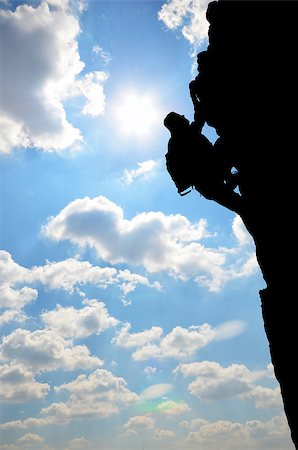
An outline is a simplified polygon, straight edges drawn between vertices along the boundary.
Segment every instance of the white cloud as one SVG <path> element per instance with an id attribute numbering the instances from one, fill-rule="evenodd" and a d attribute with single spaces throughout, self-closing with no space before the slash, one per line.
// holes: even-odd
<path id="1" fill-rule="evenodd" d="M 156 429 L 154 433 L 155 438 L 160 439 L 166 439 L 171 438 L 175 436 L 175 434 L 172 430 L 162 429 Z"/>
<path id="2" fill-rule="evenodd" d="M 105 64 L 108 64 L 111 60 L 111 55 L 107 52 L 101 47 L 98 45 L 96 45 L 92 47 L 92 52 L 101 57 Z"/>
<path id="3" fill-rule="evenodd" d="M 230 366 L 226 368 L 224 368 L 217 363 L 205 362 L 193 364 L 198 364 L 197 369 L 197 378 L 189 386 L 190 393 L 195 396 L 205 400 L 215 400 L 234 396 L 250 390 L 251 388 L 251 380 L 249 371 L 245 366 L 236 364 Z"/>
<path id="4" fill-rule="evenodd" d="M 27 275 L 29 273 L 28 269 L 21 266 L 15 262 L 9 252 L 4 250 L 0 250 L 0 278 L 4 286 L 13 284 L 23 280 Z"/>
<path id="5" fill-rule="evenodd" d="M 87 284 L 92 284 L 104 289 L 111 285 L 118 285 L 124 298 L 131 292 L 135 290 L 137 285 L 141 285 L 159 290 L 162 288 L 158 282 L 150 283 L 146 277 L 129 271 L 128 269 L 120 270 L 110 267 L 105 267 L 93 266 L 89 261 L 80 261 L 74 258 L 70 258 L 59 262 L 47 262 L 45 266 L 32 267 L 28 281 L 35 282 L 39 282 L 52 289 L 63 289 L 71 294 L 76 287 L 77 289 Z"/>
<path id="6" fill-rule="evenodd" d="M 207 424 L 209 422 L 206 420 L 201 418 L 197 418 L 190 421 L 185 420 L 181 421 L 179 425 L 184 428 L 187 429 L 198 429 L 203 425 Z"/>
<path id="7" fill-rule="evenodd" d="M 55 333 L 66 338 L 83 338 L 95 334 L 99 334 L 108 328 L 116 326 L 119 321 L 110 315 L 107 310 L 105 304 L 94 299 L 90 300 L 85 299 L 82 303 L 86 306 L 80 309 L 76 309 L 73 307 L 64 307 L 57 305 L 56 309 L 42 314 L 42 318 L 47 328 L 51 329 Z"/>
<path id="8" fill-rule="evenodd" d="M 262 422 L 258 420 L 254 420 L 248 421 L 244 424 L 231 422 L 232 421 L 221 420 L 214 422 L 201 421 L 196 430 L 192 431 L 188 434 L 188 448 L 199 448 L 202 450 L 206 450 L 218 448 L 222 450 L 239 450 L 239 448 L 246 450 L 281 450 L 279 449 L 289 450 L 293 448 L 289 435 L 288 426 L 285 417 L 275 417 L 267 422 Z"/>
<path id="9" fill-rule="evenodd" d="M 139 361 L 145 360 L 153 358 L 159 359 L 170 358 L 183 359 L 188 358 L 194 355 L 196 351 L 205 346 L 214 340 L 222 340 L 232 338 L 242 333 L 245 328 L 245 324 L 241 321 L 230 321 L 223 324 L 216 328 L 206 323 L 201 325 L 193 326 L 186 328 L 179 326 L 174 327 L 167 335 L 163 336 L 163 328 L 154 326 L 150 329 L 135 333 L 130 333 L 131 324 L 126 323 L 113 339 L 113 343 L 118 346 L 126 348 L 134 347 L 138 348 L 132 354 L 132 359 Z"/>
<path id="10" fill-rule="evenodd" d="M 92 199 L 88 198 L 78 199 L 68 204 L 57 216 L 50 219 L 47 225 L 43 227 L 44 235 L 56 241 L 68 240 L 81 247 L 91 247 L 95 248 L 99 256 L 112 264 L 125 263 L 144 266 L 149 272 L 166 271 L 172 276 L 185 280 L 192 279 L 205 286 L 211 291 L 219 291 L 225 283 L 232 279 L 251 275 L 256 268 L 255 258 L 253 249 L 245 250 L 240 246 L 231 249 L 206 247 L 197 241 L 211 236 L 206 230 L 206 222 L 203 218 L 197 223 L 193 224 L 185 217 L 179 214 L 167 216 L 161 212 L 150 212 L 137 214 L 130 220 L 125 219 L 122 208 L 104 197 L 100 196 Z"/>
<path id="11" fill-rule="evenodd" d="M 194 362 L 186 364 L 180 364 L 174 369 L 174 373 L 181 373 L 186 377 L 191 377 L 196 378 L 189 384 L 188 388 L 191 394 L 203 400 L 218 400 L 230 397 L 237 397 L 243 400 L 252 400 L 255 404 L 256 408 L 264 408 L 281 407 L 282 403 L 280 391 L 280 387 L 272 388 L 263 387 L 255 384 L 256 380 L 266 377 L 270 377 L 270 370 L 260 371 L 250 371 L 245 365 L 233 364 L 227 367 L 223 367 L 219 363 L 211 361 L 203 361 L 201 362 Z"/>
<path id="12" fill-rule="evenodd" d="M 173 389 L 173 385 L 168 383 L 161 383 L 163 384 L 158 384 L 152 385 L 144 389 L 140 395 L 141 399 L 146 400 L 151 400 L 163 397 L 167 394 Z"/>
<path id="13" fill-rule="evenodd" d="M 185 376 L 190 377 L 197 377 L 189 386 L 189 391 L 194 395 L 205 400 L 218 399 L 240 394 L 249 391 L 251 388 L 252 378 L 249 370 L 243 365 L 234 364 L 225 368 L 218 363 L 210 361 L 205 361 L 201 362 L 194 362 L 186 364 L 180 364 L 174 371 L 174 373 L 181 373 Z"/>
<path id="14" fill-rule="evenodd" d="M 234 252 L 231 248 L 231 254 L 235 256 L 235 261 L 230 264 L 223 265 L 219 265 L 212 267 L 208 273 L 204 275 L 200 275 L 195 278 L 195 281 L 200 285 L 208 288 L 211 292 L 216 292 L 220 291 L 227 282 L 241 278 L 246 278 L 256 273 L 259 267 L 257 261 L 256 256 L 254 250 L 247 252 L 243 252 L 241 257 L 240 255 L 241 247 Z M 239 253 L 239 259 L 237 257 Z"/>
<path id="15" fill-rule="evenodd" d="M 91 442 L 83 437 L 79 437 L 81 438 L 76 438 L 71 440 L 68 445 L 64 450 L 82 450 L 89 449 L 91 445 Z"/>
<path id="16" fill-rule="evenodd" d="M 254 402 L 257 409 L 268 408 L 277 408 L 281 409 L 283 406 L 281 394 L 279 386 L 273 389 L 271 388 L 259 386 L 256 386 L 251 390 L 240 397 L 245 400 L 251 400 Z"/>
<path id="17" fill-rule="evenodd" d="M 141 178 L 147 178 L 152 172 L 156 167 L 157 165 L 156 161 L 152 160 L 147 160 L 138 164 L 139 167 L 137 169 L 133 169 L 131 170 L 125 169 L 122 179 L 121 178 L 122 182 L 129 185 L 133 183 L 136 179 Z"/>
<path id="18" fill-rule="evenodd" d="M 181 29 L 182 34 L 191 44 L 198 45 L 205 39 L 208 37 L 208 30 L 209 24 L 206 18 L 206 10 L 210 0 L 171 0 L 164 4 L 158 14 L 158 18 L 171 30 Z"/>
<path id="19" fill-rule="evenodd" d="M 172 430 L 160 429 L 155 427 L 156 423 L 155 419 L 151 416 L 153 415 L 149 413 L 145 415 L 135 416 L 130 418 L 123 426 L 126 431 L 126 435 L 136 435 L 140 433 L 149 433 L 156 439 L 165 439 L 172 438 L 175 434 Z"/>
<path id="20" fill-rule="evenodd" d="M 124 424 L 124 428 L 127 429 L 131 430 L 135 432 L 138 431 L 140 432 L 145 429 L 153 429 L 155 425 L 155 421 L 151 414 L 146 414 L 148 415 L 140 416 L 136 416 L 132 417 Z"/>
<path id="21" fill-rule="evenodd" d="M 168 400 L 157 405 L 157 407 L 158 411 L 168 416 L 173 416 L 181 414 L 183 414 L 190 411 L 190 408 L 188 404 L 184 401 L 176 402 L 177 401 Z"/>
<path id="22" fill-rule="evenodd" d="M 34 373 L 24 365 L 13 362 L 14 363 L 0 365 L 0 399 L 2 403 L 4 402 L 23 403 L 35 399 L 41 399 L 45 397 L 49 391 L 50 387 L 47 383 L 43 383 L 37 382 L 34 378 Z"/>
<path id="23" fill-rule="evenodd" d="M 0 316 L 0 325 L 12 320 L 21 321 L 26 317 L 21 313 L 21 309 L 31 302 L 37 299 L 38 293 L 36 289 L 26 286 L 26 284 L 35 284 L 39 283 L 50 289 L 62 289 L 71 294 L 75 289 L 80 291 L 81 288 L 87 284 L 92 284 L 100 288 L 104 289 L 111 285 L 118 285 L 122 293 L 121 296 L 124 300 L 128 294 L 136 289 L 137 285 L 141 285 L 158 290 L 162 289 L 158 282 L 150 283 L 148 279 L 141 275 L 133 273 L 126 269 L 121 271 L 111 267 L 105 267 L 93 266 L 89 261 L 80 261 L 74 258 L 69 258 L 59 262 L 51 262 L 47 261 L 45 265 L 26 268 L 16 263 L 8 252 L 2 250 L 0 253 L 0 278 L 2 282 L 0 285 L 0 308 L 10 309 Z"/>
<path id="24" fill-rule="evenodd" d="M 246 229 L 244 224 L 240 216 L 238 215 L 237 214 L 233 220 L 232 226 L 233 232 L 240 245 L 249 245 L 253 244 L 253 240 L 251 236 Z"/>
<path id="25" fill-rule="evenodd" d="M 129 406 L 137 401 L 138 396 L 127 388 L 127 383 L 123 378 L 117 377 L 107 370 L 97 369 L 88 376 L 81 374 L 73 381 L 59 386 L 55 388 L 56 393 L 66 390 L 70 395 L 69 400 L 65 403 L 55 403 L 42 410 L 42 414 L 49 416 L 54 416 L 66 421 L 74 419 L 87 419 L 93 417 L 108 417 L 118 413 L 120 408 Z"/>
<path id="26" fill-rule="evenodd" d="M 80 261 L 74 258 L 69 258 L 65 260 L 57 262 L 51 262 L 47 261 L 46 265 L 33 267 L 30 271 L 30 275 L 27 276 L 27 280 L 33 282 L 31 283 L 38 282 L 51 289 L 62 289 L 72 294 L 74 288 L 90 283 L 102 288 L 105 288 L 115 282 L 115 277 L 118 271 L 114 268 L 94 266 L 88 261 Z"/>
<path id="27" fill-rule="evenodd" d="M 155 358 L 159 359 L 168 358 L 172 358 L 181 359 L 190 357 L 199 349 L 203 347 L 213 340 L 216 332 L 207 324 L 203 324 L 203 325 L 187 329 L 177 326 L 169 333 L 161 339 L 158 345 L 146 345 L 135 351 L 131 357 L 135 360 L 145 360 L 149 358 Z"/>
<path id="28" fill-rule="evenodd" d="M 36 300 L 38 295 L 37 290 L 27 286 L 19 287 L 19 281 L 23 281 L 25 277 L 29 274 L 29 271 L 15 263 L 9 253 L 5 251 L 0 251 L 0 321 L 0 327 L 12 321 L 19 322 L 24 322 L 26 319 L 26 315 L 21 311 L 25 306 L 31 302 Z"/>
<path id="29" fill-rule="evenodd" d="M 64 425 L 74 420 L 85 420 L 97 418 L 106 418 L 119 413 L 120 409 L 128 407 L 136 402 L 139 397 L 128 389 L 126 381 L 122 378 L 114 375 L 109 371 L 101 369 L 97 369 L 89 375 L 81 374 L 73 381 L 55 387 L 56 394 L 62 392 L 69 396 L 65 402 L 53 403 L 41 410 L 42 417 L 35 418 L 31 417 L 23 420 L 15 420 L 0 424 L 0 429 L 26 429 L 34 427 L 56 424 Z"/>
<path id="30" fill-rule="evenodd" d="M 26 434 L 17 439 L 17 442 L 23 444 L 27 445 L 30 444 L 41 443 L 45 440 L 42 437 L 37 434 L 29 433 Z"/>
<path id="31" fill-rule="evenodd" d="M 132 324 L 126 323 L 117 334 L 113 339 L 113 343 L 121 347 L 127 348 L 139 346 L 143 346 L 148 344 L 159 339 L 163 332 L 162 328 L 154 326 L 151 327 L 151 329 L 140 332 L 134 333 L 129 333 L 130 328 Z"/>
<path id="32" fill-rule="evenodd" d="M 209 324 L 204 324 L 199 326 L 193 326 L 188 329 L 182 328 L 184 327 L 177 326 L 167 335 L 163 338 L 160 344 L 160 347 L 162 354 L 168 357 L 181 358 L 185 358 L 191 356 L 199 349 L 203 347 L 209 343 L 214 337 L 214 332 Z"/>
<path id="33" fill-rule="evenodd" d="M 1 80 L 1 108 L 0 112 L 1 136 L 0 152 L 8 153 L 15 147 L 35 147 L 47 151 L 55 150 L 61 151 L 67 148 L 77 149 L 82 144 L 82 136 L 79 129 L 75 128 L 68 120 L 63 104 L 67 97 L 78 95 L 85 97 L 87 101 L 83 109 L 84 114 L 97 115 L 103 113 L 104 103 L 104 97 L 102 87 L 107 76 L 102 72 L 94 72 L 87 74 L 82 78 L 78 78 L 84 67 L 78 51 L 78 37 L 80 30 L 77 14 L 70 11 L 75 8 L 76 12 L 83 10 L 83 2 L 74 2 L 51 0 L 42 1 L 35 7 L 23 4 L 17 7 L 15 11 L 5 10 L 0 10 L 0 26 L 2 34 L 1 59 L 2 63 Z"/>
<path id="34" fill-rule="evenodd" d="M 155 281 L 151 284 L 146 277 L 135 273 L 130 272 L 127 268 L 123 270 L 119 270 L 115 279 L 120 283 L 119 286 L 123 294 L 123 299 L 131 292 L 135 290 L 137 285 L 142 285 L 148 287 L 153 288 L 159 291 L 161 290 L 161 286 L 159 282 Z"/>
<path id="35" fill-rule="evenodd" d="M 77 90 L 77 95 L 82 94 L 86 99 L 82 112 L 84 115 L 97 116 L 104 114 L 105 106 L 105 96 L 103 88 L 103 83 L 108 79 L 108 75 L 102 71 L 95 71 L 87 74 L 81 79 L 75 82 L 75 86 Z"/>
<path id="36" fill-rule="evenodd" d="M 6 284 L 0 285 L 0 308 L 6 308 L 18 310 L 23 308 L 24 306 L 33 301 L 37 298 L 38 294 L 37 290 L 29 287 L 25 287 L 18 289 L 12 288 L 9 284 L 5 283 Z"/>
<path id="37" fill-rule="evenodd" d="M 0 314 L 0 327 L 1 327 L 11 322 L 15 322 L 22 323 L 26 321 L 27 317 L 24 313 L 23 313 L 18 310 L 10 309 L 4 312 L 5 313 Z"/>
<path id="38" fill-rule="evenodd" d="M 39 418 L 35 418 L 29 417 L 29 418 L 22 420 L 14 420 L 7 422 L 1 423 L 0 426 L 0 430 L 19 429 L 27 429 L 33 427 L 41 426 L 45 426 L 57 423 L 57 419 L 55 417 Z"/>
<path id="39" fill-rule="evenodd" d="M 36 372 L 52 371 L 59 369 L 70 371 L 77 369 L 89 369 L 103 364 L 103 361 L 96 357 L 91 356 L 87 347 L 83 345 L 73 345 L 72 341 L 64 339 L 62 336 L 57 335 L 54 331 L 45 329 L 32 332 L 24 329 L 16 329 L 11 334 L 3 337 L 0 349 L 0 358 L 4 361 L 11 360 L 23 364 L 29 369 Z"/>

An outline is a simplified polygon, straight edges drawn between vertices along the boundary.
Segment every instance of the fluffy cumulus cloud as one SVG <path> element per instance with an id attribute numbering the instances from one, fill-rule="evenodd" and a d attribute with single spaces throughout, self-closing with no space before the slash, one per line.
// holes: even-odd
<path id="1" fill-rule="evenodd" d="M 183 36 L 192 44 L 197 46 L 208 37 L 208 30 L 209 24 L 206 18 L 206 11 L 210 0 L 169 0 L 163 5 L 158 14 L 158 18 L 163 22 L 168 29 L 181 31 Z"/>
<path id="2" fill-rule="evenodd" d="M 242 245 L 253 244 L 253 240 L 251 236 L 247 231 L 243 222 L 240 216 L 237 215 L 234 219 L 232 225 L 232 229 L 234 234 L 240 245 Z"/>
<path id="3" fill-rule="evenodd" d="M 18 282 L 21 282 L 25 279 L 29 272 L 28 270 L 14 262 L 10 254 L 5 251 L 0 251 L 0 310 L 6 310 L 4 313 L 0 314 L 0 326 L 13 320 L 21 322 L 23 321 L 25 317 L 21 312 L 22 308 L 37 298 L 38 294 L 37 290 L 27 286 L 20 286 Z"/>
<path id="4" fill-rule="evenodd" d="M 140 431 L 146 429 L 153 429 L 155 425 L 155 421 L 151 414 L 147 414 L 147 415 L 140 416 L 136 416 L 132 417 L 124 424 L 124 428 L 136 433 L 138 431 Z"/>
<path id="5" fill-rule="evenodd" d="M 0 273 L 1 285 L 10 285 L 24 279 L 28 273 L 28 270 L 15 262 L 9 252 L 4 250 L 0 250 Z M 1 307 L 3 305 L 1 302 Z"/>
<path id="6" fill-rule="evenodd" d="M 219 363 L 207 361 L 179 365 L 175 370 L 175 372 L 180 372 L 186 376 L 195 376 L 196 378 L 189 386 L 189 390 L 191 394 L 205 400 L 212 400 L 225 398 L 237 395 L 250 390 L 251 388 L 252 379 L 250 371 L 243 365 L 234 364 L 226 368 L 222 367 Z"/>
<path id="7" fill-rule="evenodd" d="M 87 284 L 92 284 L 104 289 L 115 282 L 115 278 L 117 274 L 117 270 L 113 268 L 94 266 L 88 261 L 80 261 L 74 258 L 69 258 L 65 260 L 57 262 L 48 262 L 42 266 L 35 266 L 31 268 L 29 273 L 25 280 L 32 283 L 39 283 L 51 289 L 62 289 L 70 293 L 72 293 L 75 288 L 79 288 Z"/>
<path id="8" fill-rule="evenodd" d="M 42 437 L 37 434 L 29 433 L 26 434 L 17 439 L 17 442 L 21 444 L 28 445 L 39 443 L 41 443 L 45 440 Z"/>
<path id="9" fill-rule="evenodd" d="M 9 309 L 0 314 L 0 327 L 1 327 L 11 322 L 22 323 L 26 321 L 27 320 L 27 316 L 24 313 L 17 309 L 18 310 Z"/>
<path id="10" fill-rule="evenodd" d="M 163 336 L 163 329 L 159 327 L 154 326 L 150 329 L 134 333 L 130 333 L 131 326 L 128 322 L 123 326 L 112 341 L 115 345 L 126 348 L 131 348 L 135 347 L 136 349 L 132 354 L 132 359 L 139 361 L 155 358 L 156 359 L 163 359 L 168 358 L 183 359 L 191 357 L 201 348 L 213 341 L 231 338 L 242 333 L 245 327 L 241 321 L 226 322 L 217 328 L 214 328 L 210 325 L 206 323 L 201 325 L 184 328 L 180 326 L 176 326 L 167 334 Z"/>
<path id="11" fill-rule="evenodd" d="M 15 262 L 9 252 L 2 250 L 0 253 L 0 268 L 1 282 L 0 289 L 2 293 L 1 299 L 0 308 L 8 307 L 21 308 L 30 301 L 35 300 L 38 294 L 37 290 L 27 286 L 19 288 L 20 284 L 30 284 L 39 283 L 50 289 L 62 289 L 69 293 L 87 284 L 91 284 L 104 289 L 110 285 L 115 284 L 119 286 L 124 295 L 134 290 L 138 284 L 159 290 L 162 286 L 157 282 L 150 283 L 146 277 L 129 271 L 128 269 L 120 270 L 110 267 L 104 267 L 94 266 L 88 261 L 81 261 L 75 258 L 69 258 L 65 260 L 57 262 L 53 262 L 47 261 L 45 265 L 41 266 L 34 266 L 30 269 L 22 266 Z"/>
<path id="12" fill-rule="evenodd" d="M 156 161 L 152 160 L 147 160 L 141 163 L 138 163 L 138 168 L 136 169 L 130 169 L 132 170 L 125 169 L 122 179 L 122 182 L 129 185 L 133 183 L 136 179 L 141 178 L 143 179 L 149 177 L 149 176 L 156 167 L 157 165 Z"/>
<path id="13" fill-rule="evenodd" d="M 71 202 L 56 216 L 51 218 L 43 228 L 43 235 L 56 241 L 68 240 L 81 247 L 94 247 L 100 257 L 112 264 L 124 263 L 137 265 L 141 265 L 150 272 L 166 271 L 171 275 L 183 280 L 194 279 L 214 292 L 219 291 L 226 282 L 232 279 L 251 275 L 256 269 L 257 265 L 253 249 L 247 246 L 239 245 L 233 249 L 221 248 L 208 248 L 198 241 L 211 236 L 206 229 L 206 221 L 202 219 L 197 223 L 193 224 L 185 217 L 179 214 L 167 215 L 161 212 L 148 212 L 138 214 L 129 220 L 124 218 L 123 209 L 102 195 L 92 199 L 88 197 Z"/>
<path id="14" fill-rule="evenodd" d="M 5 44 L 1 46 L 1 106 L 0 111 L 1 137 L 0 152 L 8 153 L 15 147 L 35 147 L 46 151 L 55 150 L 60 151 L 66 148 L 78 148 L 83 140 L 80 131 L 68 121 L 64 105 L 66 99 L 75 96 L 82 96 L 86 100 L 82 110 L 82 114 L 98 115 L 103 113 L 105 99 L 102 86 L 108 75 L 102 72 L 93 72 L 80 76 L 84 66 L 78 51 L 79 20 L 77 16 L 83 7 L 83 3 L 75 1 L 42 1 L 38 5 L 32 6 L 24 4 L 17 7 L 14 11 L 7 9 L 0 10 L 1 43 Z"/>
<path id="15" fill-rule="evenodd" d="M 145 360 L 153 358 L 160 359 L 167 358 L 184 359 L 193 356 L 197 350 L 205 346 L 214 339 L 215 331 L 207 324 L 203 324 L 203 325 L 187 329 L 177 325 L 173 330 L 163 337 L 158 344 L 150 344 L 143 346 L 135 351 L 132 355 L 133 360 Z"/>
<path id="16" fill-rule="evenodd" d="M 42 318 L 47 328 L 51 330 L 55 333 L 66 338 L 83 338 L 95 334 L 99 334 L 108 328 L 116 326 L 119 321 L 110 315 L 107 310 L 105 304 L 94 299 L 92 300 L 85 299 L 82 304 L 86 305 L 80 309 L 76 309 L 73 307 L 64 307 L 57 305 L 56 309 L 42 314 Z"/>
<path id="17" fill-rule="evenodd" d="M 114 337 L 112 342 L 118 346 L 126 348 L 135 347 L 141 347 L 148 344 L 151 344 L 152 342 L 160 339 L 163 332 L 161 327 L 152 326 L 151 329 L 140 332 L 134 333 L 130 333 L 129 331 L 131 328 L 131 324 L 126 323 L 117 334 L 115 338 Z"/>
<path id="18" fill-rule="evenodd" d="M 169 438 L 173 438 L 175 436 L 175 432 L 171 430 L 165 429 L 156 429 L 154 433 L 154 437 L 158 439 L 166 439 L 168 441 Z"/>
<path id="19" fill-rule="evenodd" d="M 108 75 L 104 72 L 100 71 L 93 71 L 95 72 L 88 73 L 83 77 L 75 83 L 74 93 L 78 95 L 83 95 L 85 98 L 85 102 L 81 112 L 85 115 L 89 115 L 95 117 L 104 114 L 105 106 L 105 97 L 103 85 L 106 80 L 108 79 Z"/>
<path id="20" fill-rule="evenodd" d="M 138 396 L 127 388 L 127 383 L 123 378 L 115 376 L 111 372 L 99 368 L 88 376 L 81 374 L 73 381 L 59 386 L 55 388 L 56 393 L 66 391 L 69 395 L 69 400 L 65 403 L 54 403 L 41 411 L 46 416 L 53 416 L 60 418 L 65 421 L 69 421 L 75 419 L 87 419 L 93 417 L 108 417 L 112 415 L 117 414 L 122 407 L 126 407 L 134 403 L 138 400 Z"/>
<path id="21" fill-rule="evenodd" d="M 275 388 L 271 388 L 260 386 L 255 386 L 248 392 L 242 395 L 241 394 L 241 398 L 245 400 L 250 400 L 254 402 L 257 409 L 268 408 L 277 408 L 281 409 L 283 407 L 281 394 L 279 386 Z"/>
<path id="22" fill-rule="evenodd" d="M 44 398 L 49 391 L 50 387 L 47 383 L 43 383 L 37 382 L 34 378 L 34 373 L 27 366 L 14 362 L 7 364 L 0 365 L 0 399 L 2 403 L 6 402 L 23 403 L 31 400 Z"/>
<path id="23" fill-rule="evenodd" d="M 135 435 L 146 432 L 156 439 L 166 439 L 174 437 L 175 433 L 172 430 L 160 429 L 156 427 L 156 422 L 152 414 L 149 413 L 145 415 L 135 416 L 131 417 L 123 426 L 126 431 L 126 435 Z"/>
<path id="24" fill-rule="evenodd" d="M 160 290 L 162 286 L 157 282 L 150 283 L 147 278 L 139 274 L 133 273 L 126 269 L 120 270 L 110 267 L 104 267 L 94 266 L 88 261 L 82 261 L 72 258 L 57 262 L 51 262 L 47 261 L 45 265 L 26 268 L 15 262 L 9 252 L 2 250 L 0 255 L 0 326 L 12 321 L 19 322 L 23 322 L 27 316 L 23 313 L 22 309 L 31 302 L 36 300 L 38 296 L 38 290 L 28 285 L 35 285 L 40 284 L 49 289 L 60 289 L 65 291 L 70 294 L 76 289 L 84 296 L 82 289 L 86 284 L 91 284 L 99 288 L 104 289 L 111 285 L 117 285 L 121 292 L 121 298 L 124 302 L 129 293 L 135 290 L 138 285 L 140 285 Z M 90 311 L 91 306 L 89 303 L 89 309 L 86 305 L 84 312 Z M 60 308 L 60 316 L 65 311 Z M 93 312 L 95 303 L 93 301 Z M 56 313 L 52 311 L 52 316 Z"/>
<path id="25" fill-rule="evenodd" d="M 15 289 L 11 287 L 7 282 L 0 286 L 0 308 L 6 308 L 18 310 L 23 308 L 24 306 L 33 301 L 37 298 L 38 294 L 37 290 L 29 287 L 23 287 L 19 289 Z"/>
<path id="26" fill-rule="evenodd" d="M 0 429 L 4 430 L 11 429 L 29 429 L 27 428 L 56 424 L 66 424 L 76 420 L 86 420 L 94 418 L 107 418 L 119 413 L 120 409 L 127 407 L 138 401 L 138 395 L 128 389 L 126 381 L 122 378 L 114 375 L 109 371 L 102 369 L 97 369 L 89 375 L 81 374 L 73 381 L 55 387 L 55 391 L 57 395 L 63 392 L 63 397 L 67 396 L 67 401 L 53 403 L 41 410 L 41 417 L 36 418 L 32 417 L 22 420 L 15 420 L 0 424 Z"/>
<path id="27" fill-rule="evenodd" d="M 26 419 L 22 420 L 13 420 L 8 422 L 4 422 L 0 424 L 0 430 L 20 429 L 25 430 L 34 427 L 45 426 L 53 424 L 59 423 L 55 417 L 51 416 L 52 417 L 46 417 L 36 418 L 30 417 Z"/>
<path id="28" fill-rule="evenodd" d="M 263 422 L 258 420 L 250 420 L 243 424 L 224 420 L 220 420 L 215 422 L 211 422 L 201 419 L 193 421 L 193 423 L 184 423 L 184 426 L 188 426 L 190 430 L 187 438 L 188 448 L 198 448 L 205 450 L 219 448 L 223 450 L 239 450 L 239 448 L 246 450 L 278 450 L 282 449 L 289 450 L 293 448 L 290 439 L 287 422 L 284 416 L 277 416 L 267 422 Z"/>
<path id="29" fill-rule="evenodd" d="M 76 369 L 90 369 L 103 364 L 103 361 L 98 358 L 91 355 L 88 348 L 84 345 L 73 345 L 72 341 L 64 339 L 53 330 L 48 329 L 38 330 L 33 332 L 23 329 L 18 328 L 8 335 L 3 337 L 0 348 L 0 358 L 3 362 L 10 361 L 16 361 L 36 373 L 61 369 L 68 371 L 72 371 Z"/>
<path id="30" fill-rule="evenodd" d="M 223 367 L 219 363 L 211 361 L 203 361 L 201 362 L 195 362 L 184 364 L 179 364 L 173 372 L 177 374 L 180 373 L 187 377 L 191 377 L 195 379 L 189 384 L 188 388 L 191 394 L 203 400 L 218 400 L 233 397 L 237 397 L 244 400 L 252 400 L 257 408 L 270 408 L 274 407 L 281 408 L 282 404 L 281 396 L 279 387 L 271 388 L 259 386 L 255 384 L 256 380 L 266 377 L 270 377 L 270 370 L 251 372 L 245 365 L 233 364 L 227 367 Z"/>

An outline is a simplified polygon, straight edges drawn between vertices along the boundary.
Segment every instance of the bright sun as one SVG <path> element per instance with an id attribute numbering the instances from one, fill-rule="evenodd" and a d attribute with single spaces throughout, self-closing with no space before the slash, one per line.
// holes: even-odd
<path id="1" fill-rule="evenodd" d="M 148 95 L 139 95 L 135 93 L 126 93 L 115 110 L 115 115 L 120 128 L 121 132 L 128 135 L 133 135 L 139 137 L 145 137 L 149 135 L 153 132 L 155 126 L 160 122 L 161 114 L 152 96 Z"/>

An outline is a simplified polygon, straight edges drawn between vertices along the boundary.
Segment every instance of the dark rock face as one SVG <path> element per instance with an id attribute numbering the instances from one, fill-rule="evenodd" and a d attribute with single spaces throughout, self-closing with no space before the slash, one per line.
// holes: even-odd
<path id="1" fill-rule="evenodd" d="M 233 185 L 228 195 L 226 187 L 212 196 L 204 193 L 204 186 L 200 191 L 200 176 L 192 183 L 203 195 L 224 205 L 240 214 L 256 245 L 257 256 L 267 287 L 261 294 L 263 317 L 276 376 L 280 384 L 286 413 L 296 448 L 298 444 L 298 414 L 297 321 L 297 212 L 297 92 L 298 76 L 297 72 L 298 42 L 297 35 L 298 3 L 294 1 L 232 1 L 221 0 L 209 4 L 207 18 L 210 24 L 208 49 L 198 55 L 198 74 L 191 87 L 201 115 L 208 124 L 216 129 L 219 138 L 214 147 L 217 155 L 229 171 L 234 167 L 238 172 L 237 178 L 240 194 L 237 199 Z M 227 199 L 231 193 L 236 197 Z"/>
<path id="2" fill-rule="evenodd" d="M 297 231 L 297 90 L 298 78 L 297 74 L 298 42 L 297 36 L 298 4 L 292 1 L 230 1 L 221 0 L 209 4 L 207 18 L 210 23 L 209 32 L 209 45 L 206 51 L 198 55 L 198 75 L 195 81 L 196 91 L 206 122 L 217 130 L 219 137 L 217 147 L 238 171 L 239 190 L 246 203 L 241 215 L 256 244 L 257 256 L 267 287 L 261 294 L 263 316 L 276 376 L 280 383 L 286 412 L 295 445 L 298 446 L 298 418 L 297 405 L 298 401 L 297 336 Z"/>

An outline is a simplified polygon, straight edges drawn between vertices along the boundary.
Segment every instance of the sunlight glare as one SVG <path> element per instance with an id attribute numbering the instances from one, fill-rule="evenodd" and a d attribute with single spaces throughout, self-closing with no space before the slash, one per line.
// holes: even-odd
<path id="1" fill-rule="evenodd" d="M 139 137 L 146 137 L 153 132 L 155 126 L 160 123 L 161 115 L 153 99 L 150 95 L 138 95 L 135 93 L 126 93 L 116 110 L 116 118 L 119 124 L 121 132 L 128 135 L 133 135 Z"/>

